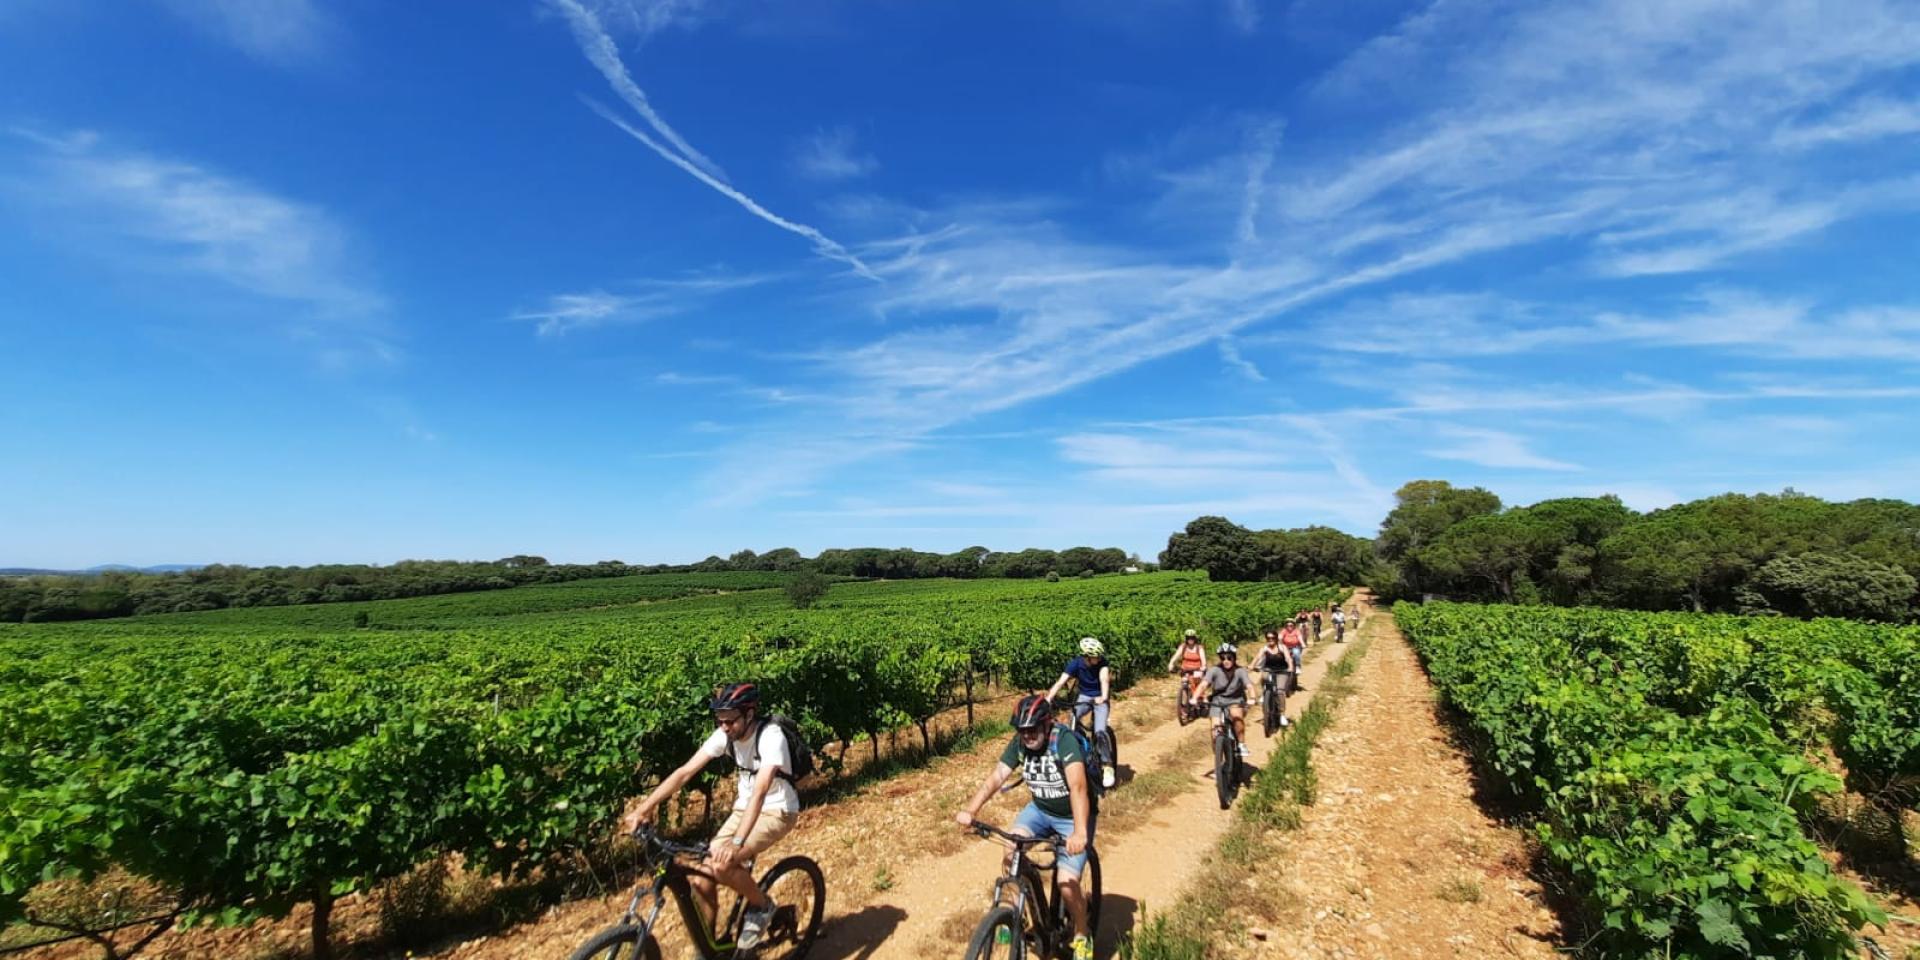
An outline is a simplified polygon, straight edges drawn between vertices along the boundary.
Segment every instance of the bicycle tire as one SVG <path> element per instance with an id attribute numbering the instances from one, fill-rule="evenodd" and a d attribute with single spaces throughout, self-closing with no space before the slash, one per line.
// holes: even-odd
<path id="1" fill-rule="evenodd" d="M 1107 755 L 1106 760 L 1107 765 L 1111 767 L 1118 767 L 1118 740 L 1117 733 L 1110 723 L 1103 733 Z"/>
<path id="2" fill-rule="evenodd" d="M 601 930 L 571 954 L 569 960 L 661 960 L 661 953 L 659 945 L 649 932 L 637 925 L 623 924 Z"/>
<path id="3" fill-rule="evenodd" d="M 1088 919 L 1089 927 L 1097 941 L 1101 911 L 1101 903 L 1103 896 L 1103 889 L 1100 864 L 1097 851 L 1089 849 L 1088 854 L 1088 863 L 1083 878 L 1083 882 L 1087 889 L 1088 903 Z"/>
<path id="4" fill-rule="evenodd" d="M 996 905 L 982 919 L 974 931 L 965 954 L 966 960 L 1024 960 L 1025 947 L 1020 918 L 1011 905 Z M 1006 930 L 1007 943 L 999 942 L 1000 930 Z"/>
<path id="5" fill-rule="evenodd" d="M 1277 696 L 1272 681 L 1264 685 L 1262 709 L 1263 713 L 1263 725 L 1265 736 L 1271 738 L 1278 727 L 1278 721 Z"/>
<path id="6" fill-rule="evenodd" d="M 1224 810 L 1230 808 L 1235 792 L 1235 771 L 1233 767 L 1235 748 L 1230 736 L 1224 732 L 1214 736 L 1215 770 L 1215 778 L 1220 808 Z"/>
<path id="7" fill-rule="evenodd" d="M 777 909 L 760 944 L 751 952 L 755 960 L 801 960 L 808 954 L 818 937 L 823 923 L 826 891 L 823 873 L 815 861 L 805 856 L 797 855 L 784 858 L 763 874 L 758 886 L 776 900 Z M 805 885 L 799 889 L 811 891 L 810 904 L 797 903 L 791 892 L 776 889 L 776 884 L 784 877 L 797 871 Z"/>

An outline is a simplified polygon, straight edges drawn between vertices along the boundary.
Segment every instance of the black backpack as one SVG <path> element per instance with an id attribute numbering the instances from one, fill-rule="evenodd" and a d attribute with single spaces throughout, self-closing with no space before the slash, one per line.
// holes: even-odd
<path id="1" fill-rule="evenodd" d="M 795 721 L 783 714 L 773 713 L 764 718 L 753 739 L 752 765 L 747 772 L 757 773 L 759 766 L 758 744 L 760 733 L 768 722 L 778 727 L 785 738 L 790 762 L 790 770 L 776 770 L 776 776 L 792 784 L 816 772 L 815 757 Z"/>
<path id="2" fill-rule="evenodd" d="M 1090 798 L 1095 808 L 1104 792 L 1103 761 L 1091 739 L 1077 728 L 1057 723 L 1050 735 L 1048 747 L 1050 751 L 1055 749 L 1060 731 L 1065 730 L 1079 742 L 1083 753 Z"/>

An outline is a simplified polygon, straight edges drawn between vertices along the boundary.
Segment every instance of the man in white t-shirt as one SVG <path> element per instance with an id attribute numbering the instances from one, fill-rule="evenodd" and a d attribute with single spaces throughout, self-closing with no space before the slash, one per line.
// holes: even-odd
<path id="1" fill-rule="evenodd" d="M 790 832 L 799 809 L 799 797 L 791 778 L 791 763 L 786 736 L 775 723 L 761 720 L 759 692 L 755 684 L 739 683 L 717 688 L 710 705 L 717 727 L 691 757 L 622 818 L 622 826 L 628 833 L 654 820 L 659 806 L 675 794 L 710 762 L 731 753 L 738 769 L 737 789 L 732 811 L 712 840 L 706 867 L 719 880 L 734 890 L 748 903 L 738 946 L 743 951 L 758 945 L 775 905 L 757 886 L 745 864 Z M 711 879 L 697 873 L 688 877 L 710 921 L 717 909 L 716 889 Z"/>

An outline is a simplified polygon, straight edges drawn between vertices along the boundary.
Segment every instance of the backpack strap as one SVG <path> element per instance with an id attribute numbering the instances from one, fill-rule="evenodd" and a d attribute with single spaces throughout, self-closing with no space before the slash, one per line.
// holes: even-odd
<path id="1" fill-rule="evenodd" d="M 751 759 L 753 765 L 747 769 L 748 773 L 757 775 L 760 766 L 759 741 L 768 726 L 775 724 L 770 716 L 756 717 L 756 727 L 752 737 Z M 776 779 L 786 780 L 789 784 L 794 783 L 793 777 L 784 769 L 776 767 Z M 788 747 L 791 760 L 791 743 Z"/>

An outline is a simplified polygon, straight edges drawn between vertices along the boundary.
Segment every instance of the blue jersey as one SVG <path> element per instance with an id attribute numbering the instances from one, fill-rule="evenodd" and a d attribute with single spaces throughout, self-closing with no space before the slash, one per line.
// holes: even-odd
<path id="1" fill-rule="evenodd" d="M 1107 665 L 1103 663 L 1097 666 L 1089 663 L 1084 656 L 1072 658 L 1063 672 L 1077 680 L 1078 691 L 1082 696 L 1097 697 L 1101 695 L 1100 671 Z"/>

